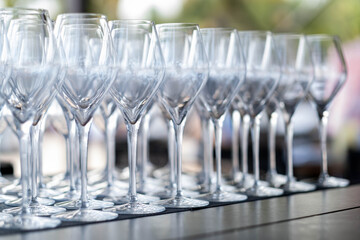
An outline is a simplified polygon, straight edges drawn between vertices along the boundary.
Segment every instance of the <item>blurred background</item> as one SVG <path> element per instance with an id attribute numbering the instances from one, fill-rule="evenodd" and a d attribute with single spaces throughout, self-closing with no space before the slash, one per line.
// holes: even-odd
<path id="1" fill-rule="evenodd" d="M 151 19 L 157 23 L 170 22 L 194 22 L 199 23 L 200 27 L 217 27 L 221 26 L 232 27 L 242 30 L 269 30 L 275 32 L 296 32 L 310 34 L 322 33 L 339 35 L 343 43 L 343 49 L 348 68 L 348 78 L 345 85 L 333 102 L 329 123 L 329 169 L 331 174 L 348 178 L 353 182 L 358 182 L 360 178 L 360 86 L 360 69 L 357 65 L 360 61 L 360 0 L 354 0 L 0 0 L 0 7 L 20 7 L 43 8 L 48 9 L 52 18 L 56 19 L 57 14 L 68 12 L 96 12 L 106 14 L 110 20 L 115 19 Z M 294 118 L 295 144 L 294 155 L 295 175 L 300 178 L 314 178 L 318 176 L 320 169 L 320 152 L 317 128 L 318 122 L 317 115 L 308 102 L 304 101 L 298 108 Z M 185 131 L 183 150 L 184 169 L 195 172 L 200 170 L 199 160 L 202 156 L 201 131 L 200 120 L 194 111 L 189 118 Z M 43 154 L 45 174 L 54 174 L 65 170 L 65 142 L 49 123 L 44 140 L 44 147 Z M 167 140 L 166 123 L 158 110 L 154 109 L 152 113 L 150 136 L 150 161 L 157 167 L 165 165 L 167 160 Z M 105 151 L 101 116 L 97 115 L 91 133 L 91 140 L 89 150 L 89 168 L 100 168 L 105 166 Z M 2 134 L 1 153 L 0 158 L 4 173 L 19 173 L 18 147 L 16 139 L 8 129 Z M 126 132 L 123 122 L 119 127 L 117 138 L 117 165 L 124 168 L 127 164 Z M 231 152 L 231 125 L 228 116 L 224 127 L 223 154 L 224 171 L 229 171 Z M 277 151 L 279 171 L 284 173 L 285 167 L 284 163 L 283 122 L 278 123 Z M 267 167 L 267 120 L 265 116 L 263 120 L 261 142 L 261 168 L 265 171 Z"/>

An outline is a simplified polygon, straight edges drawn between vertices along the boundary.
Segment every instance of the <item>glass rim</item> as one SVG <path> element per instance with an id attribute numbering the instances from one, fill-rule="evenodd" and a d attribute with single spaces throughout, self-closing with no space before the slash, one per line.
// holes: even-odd
<path id="1" fill-rule="evenodd" d="M 268 35 L 273 36 L 274 34 L 274 33 L 268 30 L 237 30 L 237 33 L 240 35 L 252 34 L 253 35 L 266 35 L 266 36 Z"/>
<path id="2" fill-rule="evenodd" d="M 159 28 L 165 27 L 166 28 L 193 28 L 195 27 L 199 29 L 199 25 L 196 23 L 162 23 L 160 24 L 156 24 L 156 27 Z"/>
<path id="3" fill-rule="evenodd" d="M 200 31 L 207 32 L 213 31 L 216 32 L 237 32 L 236 28 L 224 27 L 212 27 L 210 28 L 200 28 Z"/>
<path id="4" fill-rule="evenodd" d="M 310 40 L 318 39 L 322 40 L 329 39 L 335 40 L 333 39 L 339 39 L 339 36 L 338 35 L 324 34 L 308 34 L 307 33 L 306 38 Z"/>
<path id="5" fill-rule="evenodd" d="M 107 20 L 105 19 L 107 19 L 106 15 L 99 13 L 61 13 L 63 14 L 59 14 L 56 19 L 60 19 L 67 16 L 70 17 L 82 19 L 86 19 L 86 16 L 93 17 L 94 19 L 98 18 Z M 87 19 L 91 19 L 93 18 L 89 18 Z"/>
<path id="6" fill-rule="evenodd" d="M 154 21 L 150 20 L 142 19 L 119 19 L 115 20 L 111 20 L 107 22 L 110 23 L 114 23 L 135 24 L 154 24 Z"/>
<path id="7" fill-rule="evenodd" d="M 0 14 L 6 14 L 12 12 L 21 11 L 25 11 L 42 12 L 47 12 L 48 14 L 48 10 L 47 9 L 37 8 L 32 8 L 16 7 L 12 8 L 10 7 L 6 7 L 4 8 L 0 8 L 0 12 L 3 12 Z"/>
<path id="8" fill-rule="evenodd" d="M 305 34 L 297 33 L 274 33 L 273 36 L 275 38 L 283 38 L 292 39 L 305 38 L 306 36 Z"/>

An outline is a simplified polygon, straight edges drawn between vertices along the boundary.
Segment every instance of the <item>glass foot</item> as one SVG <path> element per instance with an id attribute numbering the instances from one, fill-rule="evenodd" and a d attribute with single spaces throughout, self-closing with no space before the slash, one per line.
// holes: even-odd
<path id="1" fill-rule="evenodd" d="M 319 177 L 318 184 L 319 187 L 330 188 L 332 188 L 345 187 L 349 185 L 350 181 L 346 179 L 342 178 L 333 177 L 326 174 L 327 175 L 322 175 Z"/>
<path id="2" fill-rule="evenodd" d="M 64 208 L 53 206 L 47 206 L 38 204 L 34 204 L 29 206 L 29 212 L 31 215 L 40 216 L 50 216 L 50 215 L 66 211 L 66 209 Z M 22 213 L 22 207 L 14 207 L 12 208 L 8 208 L 3 210 L 3 213 L 11 214 L 13 215 L 17 215 Z"/>
<path id="3" fill-rule="evenodd" d="M 253 187 L 255 182 L 254 177 L 252 174 L 246 174 L 243 178 L 236 186 L 239 189 L 243 191 L 245 191 L 250 188 Z M 258 183 L 258 185 L 267 187 L 268 185 L 269 187 L 269 183 L 265 181 L 259 180 Z"/>
<path id="4" fill-rule="evenodd" d="M 159 192 L 164 190 L 164 187 L 162 187 L 158 185 L 150 183 L 145 182 L 147 183 L 140 185 L 138 185 L 137 193 L 138 192 L 142 194 L 147 194 L 151 195 L 156 192 Z"/>
<path id="5" fill-rule="evenodd" d="M 16 196 L 6 195 L 0 194 L 0 203 L 2 203 L 8 201 L 16 200 L 17 198 Z"/>
<path id="6" fill-rule="evenodd" d="M 151 195 L 156 196 L 162 199 L 167 199 L 175 197 L 177 192 L 176 189 L 177 188 L 166 188 L 165 190 L 153 193 L 153 194 Z M 199 192 L 191 191 L 187 190 L 183 190 L 182 192 L 183 196 L 187 197 L 192 198 L 196 197 L 200 195 Z"/>
<path id="7" fill-rule="evenodd" d="M 245 201 L 247 198 L 247 196 L 242 194 L 231 193 L 222 191 L 215 191 L 215 192 L 202 195 L 199 196 L 198 199 L 205 200 L 211 202 L 236 202 Z"/>
<path id="8" fill-rule="evenodd" d="M 55 200 L 51 199 L 43 198 L 39 198 L 38 196 L 37 200 L 39 204 L 49 206 L 53 205 L 55 202 Z M 6 200 L 5 205 L 15 207 L 21 206 L 22 204 L 22 198 L 16 198 L 18 199 L 7 201 Z"/>
<path id="9" fill-rule="evenodd" d="M 87 205 L 86 209 L 91 210 L 95 210 L 104 208 L 111 207 L 115 204 L 114 203 L 106 201 L 95 200 L 93 199 L 89 199 Z M 82 207 L 82 201 L 80 200 L 77 200 L 73 201 L 67 201 L 56 203 L 55 206 L 65 208 L 69 210 L 76 210 Z"/>
<path id="10" fill-rule="evenodd" d="M 51 218 L 54 219 L 58 219 L 64 221 L 69 221 L 88 222 L 98 222 L 112 220 L 118 217 L 118 214 L 109 212 L 105 212 L 97 210 L 83 209 L 77 209 L 79 210 L 69 211 L 52 215 Z"/>
<path id="11" fill-rule="evenodd" d="M 112 202 L 116 204 L 122 204 L 129 203 L 130 201 L 130 197 L 127 193 L 127 195 L 123 195 L 122 197 L 116 197 L 110 198 L 112 197 L 107 197 L 103 199 L 105 201 Z M 149 203 L 160 200 L 160 198 L 156 196 L 150 196 L 141 194 L 137 194 L 137 201 L 140 203 Z"/>
<path id="12" fill-rule="evenodd" d="M 113 185 L 114 186 L 108 186 L 104 188 L 102 188 L 91 193 L 93 195 L 97 197 L 104 198 L 114 198 L 121 197 L 127 194 L 128 192 L 127 190 L 118 187 Z"/>
<path id="13" fill-rule="evenodd" d="M 1 228 L 13 229 L 24 230 L 36 230 L 50 228 L 54 228 L 60 225 L 61 221 L 57 219 L 53 219 L 44 217 L 40 217 L 28 214 L 24 215 L 17 216 L 12 218 L 14 219 L 10 221 L 1 226 Z"/>
<path id="14" fill-rule="evenodd" d="M 56 202 L 65 201 L 79 200 L 81 196 L 80 191 L 74 190 L 73 191 L 69 191 L 65 193 L 61 194 L 57 196 L 52 197 Z M 90 195 L 87 196 L 90 198 L 92 198 L 92 196 Z"/>
<path id="15" fill-rule="evenodd" d="M 152 214 L 161 212 L 165 211 L 165 208 L 161 206 L 145 204 L 137 202 L 133 203 L 127 203 L 122 205 L 118 205 L 110 208 L 103 209 L 103 211 L 110 212 L 114 212 L 120 214 L 135 214 L 133 215 L 140 214 Z"/>
<path id="16" fill-rule="evenodd" d="M 204 207 L 210 204 L 209 203 L 209 202 L 204 200 L 192 199 L 181 196 L 182 197 L 180 197 L 177 196 L 172 198 L 163 200 L 156 202 L 154 202 L 154 204 L 162 206 L 166 208 L 197 208 Z"/>
<path id="17" fill-rule="evenodd" d="M 288 181 L 283 187 L 284 191 L 287 192 L 307 192 L 315 190 L 315 185 L 299 181 L 293 180 L 292 181 Z"/>
<path id="18" fill-rule="evenodd" d="M 1 213 L 0 214 L 0 226 L 3 226 L 7 224 L 11 223 L 12 220 L 13 222 L 13 216 L 11 214 Z"/>
<path id="19" fill-rule="evenodd" d="M 17 194 L 21 192 L 22 191 L 22 187 L 19 180 L 17 180 L 12 184 L 8 185 L 2 188 L 1 192 L 5 194 Z"/>
<path id="20" fill-rule="evenodd" d="M 276 188 L 269 187 L 258 185 L 254 185 L 253 187 L 249 188 L 246 192 L 246 193 L 248 196 L 261 197 L 281 196 L 284 192 L 284 190 Z"/>
<path id="21" fill-rule="evenodd" d="M 285 184 L 287 181 L 287 176 L 285 175 L 279 174 L 275 172 L 268 172 L 266 178 L 267 182 L 273 187 L 278 188 Z"/>
<path id="22" fill-rule="evenodd" d="M 55 190 L 47 188 L 40 188 L 38 192 L 38 196 L 44 198 L 53 198 L 51 197 L 57 196 L 63 193 L 61 190 L 62 189 L 56 190 Z"/>
<path id="23" fill-rule="evenodd" d="M 12 183 L 12 182 L 5 178 L 1 176 L 0 177 L 0 186 L 6 186 Z"/>

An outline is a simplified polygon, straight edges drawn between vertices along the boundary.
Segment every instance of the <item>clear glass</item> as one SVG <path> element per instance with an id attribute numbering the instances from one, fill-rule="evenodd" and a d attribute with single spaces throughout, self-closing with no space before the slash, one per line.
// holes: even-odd
<path id="1" fill-rule="evenodd" d="M 70 14 L 68 18 L 66 14 L 58 16 L 55 26 L 55 34 L 63 49 L 63 61 L 66 66 L 66 73 L 64 83 L 58 90 L 60 96 L 67 104 L 75 118 L 79 139 L 79 157 L 80 161 L 79 165 L 81 176 L 81 195 L 80 199 L 76 200 L 61 202 L 54 205 L 69 209 L 76 210 L 52 215 L 52 217 L 66 221 L 78 221 L 82 222 L 111 220 L 117 217 L 117 214 L 94 210 L 112 206 L 113 203 L 93 199 L 89 199 L 87 189 L 87 165 L 88 139 L 94 113 L 104 98 L 115 78 L 117 73 L 114 63 L 114 55 L 110 32 L 107 25 L 106 17 L 102 15 L 97 15 L 89 17 L 89 14 Z"/>
<path id="2" fill-rule="evenodd" d="M 347 75 L 346 63 L 345 63 L 341 47 L 340 39 L 336 36 L 322 35 L 310 35 L 307 39 L 312 51 L 314 61 L 315 73 L 315 78 L 313 83 L 310 88 L 309 96 L 319 116 L 319 134 L 321 145 L 321 172 L 318 181 L 318 185 L 321 187 L 345 187 L 349 185 L 349 180 L 330 176 L 328 172 L 327 141 L 327 128 L 329 113 L 329 107 L 332 101 L 345 82 Z"/>
<path id="3" fill-rule="evenodd" d="M 265 105 L 273 94 L 278 84 L 281 73 L 281 66 L 271 32 L 253 31 L 248 32 L 239 32 L 240 39 L 243 45 L 245 58 L 246 58 L 246 81 L 244 85 L 240 87 L 238 94 L 239 98 L 242 100 L 245 110 L 249 117 L 249 121 L 245 123 L 245 118 L 243 119 L 243 123 L 250 124 L 251 128 L 252 146 L 253 152 L 254 182 L 252 186 L 246 190 L 246 194 L 250 196 L 256 196 L 260 197 L 267 196 L 275 196 L 283 194 L 283 190 L 269 187 L 260 184 L 259 147 L 261 113 L 265 107 Z M 247 134 L 243 128 L 244 134 Z"/>
<path id="4" fill-rule="evenodd" d="M 221 163 L 221 153 L 222 131 L 223 122 L 227 111 L 240 86 L 243 84 L 246 70 L 245 61 L 236 29 L 214 28 L 209 29 L 201 29 L 205 48 L 209 62 L 209 77 L 204 87 L 200 93 L 198 100 L 201 105 L 205 106 L 214 125 L 216 164 L 216 186 L 214 190 L 207 194 L 201 196 L 200 199 L 204 199 L 213 202 L 233 202 L 246 200 L 247 196 L 240 194 L 227 192 L 223 190 L 222 182 Z"/>
<path id="5" fill-rule="evenodd" d="M 117 20 L 109 22 L 112 37 L 117 55 L 116 64 L 119 70 L 119 73 L 113 85 L 111 86 L 110 93 L 115 102 L 120 109 L 124 118 L 127 128 L 128 151 L 129 171 L 129 194 L 123 198 L 127 203 L 109 208 L 104 209 L 104 211 L 115 212 L 121 214 L 150 214 L 164 211 L 165 207 L 141 203 L 137 196 L 136 176 L 137 148 L 138 133 L 141 122 L 147 108 L 152 101 L 162 82 L 164 75 L 164 63 L 156 30 L 153 22 L 144 20 Z M 114 199 L 115 202 L 120 199 Z"/>
<path id="6" fill-rule="evenodd" d="M 175 140 L 175 147 L 176 193 L 175 197 L 163 200 L 157 203 L 168 208 L 195 208 L 207 206 L 210 202 L 202 200 L 192 199 L 183 196 L 182 189 L 182 158 L 181 154 L 183 133 L 186 117 L 194 102 L 207 80 L 209 71 L 209 67 L 207 58 L 199 27 L 197 24 L 174 23 L 176 24 L 161 24 L 156 26 L 159 32 L 160 41 L 166 64 L 166 73 L 164 81 L 158 94 L 158 99 L 163 108 L 165 108 L 170 116 L 173 123 Z"/>
<path id="7" fill-rule="evenodd" d="M 266 106 L 265 112 L 268 118 L 268 162 L 269 168 L 267 172 L 266 179 L 269 184 L 274 187 L 278 188 L 285 184 L 287 179 L 288 178 L 284 175 L 278 173 L 276 167 L 276 136 L 277 124 L 279 115 L 277 111 L 279 107 L 278 104 L 277 100 L 273 97 L 269 101 Z"/>
<path id="8" fill-rule="evenodd" d="M 20 151 L 22 194 L 21 207 L 13 214 L 16 214 L 13 221 L 5 223 L 4 228 L 24 229 L 30 230 L 55 227 L 61 224 L 59 220 L 37 217 L 32 211 L 32 206 L 35 203 L 33 197 L 37 196 L 36 179 L 36 161 L 32 158 L 31 147 L 31 129 L 34 122 L 37 122 L 37 113 L 48 106 L 54 96 L 53 89 L 62 82 L 58 49 L 55 40 L 53 36 L 51 22 L 46 10 L 6 9 L 0 11 L 0 15 L 5 22 L 3 37 L 2 41 L 6 41 L 5 35 L 8 39 L 8 44 L 2 44 L 2 51 L 9 45 L 8 52 L 2 52 L 3 58 L 11 59 L 10 63 L 3 59 L 1 75 L 5 77 L 1 85 L 1 94 L 13 116 L 14 125 L 20 144 Z M 11 73 L 7 72 L 11 69 Z"/>
<path id="9" fill-rule="evenodd" d="M 290 34 L 279 34 L 274 37 L 277 45 L 279 54 L 283 69 L 281 80 L 277 89 L 273 97 L 279 102 L 280 109 L 285 122 L 285 136 L 287 156 L 287 181 L 283 187 L 284 190 L 288 192 L 304 192 L 314 190 L 316 186 L 303 182 L 299 182 L 294 178 L 293 169 L 293 155 L 292 151 L 293 147 L 293 129 L 292 118 L 297 106 L 304 98 L 307 95 L 309 87 L 314 78 L 314 71 L 313 62 L 311 56 L 311 50 L 304 35 Z"/>

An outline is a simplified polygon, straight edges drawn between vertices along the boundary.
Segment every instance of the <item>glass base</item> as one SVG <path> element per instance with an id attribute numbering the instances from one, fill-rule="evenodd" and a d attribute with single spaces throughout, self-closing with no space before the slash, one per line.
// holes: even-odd
<path id="1" fill-rule="evenodd" d="M 253 187 L 255 182 L 254 176 L 251 174 L 246 174 L 243 178 L 236 186 L 241 191 L 243 192 L 247 190 L 248 189 Z M 265 181 L 259 180 L 258 183 L 259 186 L 263 186 L 265 187 L 269 186 L 269 183 Z"/>
<path id="2" fill-rule="evenodd" d="M 44 198 L 52 198 L 52 197 L 60 195 L 62 193 L 64 193 L 60 190 L 62 189 L 55 190 L 47 188 L 40 188 L 38 192 L 38 196 Z"/>
<path id="3" fill-rule="evenodd" d="M 248 196 L 240 194 L 232 193 L 221 191 L 215 191 L 215 192 L 202 195 L 199 196 L 198 199 L 205 200 L 211 202 L 239 202 L 244 201 L 248 198 L 246 197 Z"/>
<path id="4" fill-rule="evenodd" d="M 254 185 L 253 187 L 249 188 L 246 192 L 246 193 L 248 196 L 261 197 L 281 196 L 284 192 L 284 190 L 276 188 L 269 187 L 258 185 Z"/>
<path id="5" fill-rule="evenodd" d="M 69 191 L 65 193 L 61 194 L 57 196 L 51 197 L 57 202 L 64 201 L 68 201 L 79 200 L 81 196 L 81 195 L 80 191 L 74 190 L 73 191 Z M 92 196 L 90 195 L 87 196 L 90 198 L 92 198 Z"/>
<path id="6" fill-rule="evenodd" d="M 66 209 L 64 208 L 53 206 L 47 206 L 38 204 L 34 204 L 29 206 L 29 212 L 31 215 L 40 216 L 50 216 L 50 215 L 66 211 Z M 12 208 L 8 208 L 3 210 L 3 213 L 11 214 L 13 215 L 17 215 L 22 213 L 22 207 L 14 207 Z"/>
<path id="7" fill-rule="evenodd" d="M 107 197 L 102 200 L 109 202 L 112 202 L 116 204 L 122 204 L 129 203 L 130 201 L 130 195 L 128 194 L 121 197 Z M 160 199 L 159 197 L 155 196 L 150 196 L 141 194 L 137 194 L 137 201 L 140 203 L 150 203 L 155 201 L 159 201 Z"/>
<path id="8" fill-rule="evenodd" d="M 1 192 L 5 194 L 17 194 L 21 192 L 22 192 L 22 187 L 19 180 L 17 180 L 12 184 L 8 185 L 2 188 Z"/>
<path id="9" fill-rule="evenodd" d="M 152 214 L 161 212 L 165 211 L 165 207 L 161 206 L 145 204 L 137 202 L 133 203 L 127 203 L 122 205 L 118 205 L 110 208 L 103 209 L 103 211 L 110 212 L 112 212 L 120 214 L 134 214 L 132 215 L 141 214 Z"/>
<path id="10" fill-rule="evenodd" d="M 17 216 L 13 218 L 14 219 L 10 221 L 1 226 L 1 228 L 13 229 L 24 230 L 36 230 L 50 228 L 54 228 L 60 225 L 61 221 L 57 219 L 53 219 L 44 217 L 40 217 L 28 214 L 24 214 L 24 215 Z"/>
<path id="11" fill-rule="evenodd" d="M 158 197 L 162 199 L 166 199 L 175 197 L 177 192 L 176 189 L 177 188 L 166 188 L 165 190 L 154 193 L 153 194 L 153 195 Z M 200 195 L 199 192 L 191 191 L 187 190 L 183 190 L 182 192 L 183 196 L 191 198 L 196 197 Z"/>
<path id="12" fill-rule="evenodd" d="M 7 201 L 6 200 L 5 205 L 15 207 L 22 206 L 22 198 L 16 198 L 18 199 Z M 39 204 L 49 206 L 53 205 L 55 202 L 55 200 L 51 199 L 43 198 L 39 198 L 38 196 L 37 200 Z"/>
<path id="13" fill-rule="evenodd" d="M 290 180 L 292 181 L 288 181 L 283 187 L 284 191 L 287 192 L 293 192 L 291 193 L 298 192 L 307 192 L 315 190 L 316 186 L 315 185 L 303 182 L 294 180 Z"/>
<path id="14" fill-rule="evenodd" d="M 151 195 L 156 192 L 159 192 L 164 190 L 164 187 L 162 187 L 156 184 L 146 182 L 145 184 L 139 185 L 138 184 L 137 192 L 138 192 L 142 194 L 147 194 Z"/>
<path id="15" fill-rule="evenodd" d="M 115 204 L 114 203 L 106 201 L 95 200 L 93 199 L 89 199 L 87 205 L 86 209 L 91 210 L 95 210 L 104 208 L 111 207 Z M 56 203 L 55 206 L 65 208 L 69 210 L 77 210 L 82 207 L 82 201 L 80 200 L 77 200 L 73 201 L 67 201 Z"/>
<path id="16" fill-rule="evenodd" d="M 234 174 L 230 174 L 225 177 L 225 182 L 231 185 L 233 185 L 237 184 L 242 180 L 243 176 L 244 175 L 240 172 L 238 172 Z"/>
<path id="17" fill-rule="evenodd" d="M 317 184 L 319 187 L 328 188 L 332 188 L 345 187 L 349 185 L 350 181 L 346 179 L 342 178 L 333 177 L 328 175 L 329 174 L 324 174 L 320 176 Z"/>
<path id="18" fill-rule="evenodd" d="M 163 200 L 156 202 L 154 202 L 154 204 L 162 206 L 166 208 L 200 208 L 209 205 L 209 202 L 204 200 L 192 199 L 181 196 L 182 197 L 180 197 L 177 196 L 172 198 Z"/>
<path id="19" fill-rule="evenodd" d="M 102 188 L 91 193 L 93 195 L 97 197 L 104 198 L 114 198 L 121 197 L 127 194 L 128 192 L 127 190 L 118 187 L 113 185 L 114 186 L 108 186 L 104 188 Z"/>
<path id="20" fill-rule="evenodd" d="M 279 174 L 275 172 L 268 172 L 266 178 L 267 182 L 273 187 L 278 188 L 285 184 L 287 181 L 287 176 L 285 175 Z"/>
<path id="21" fill-rule="evenodd" d="M 12 222 L 13 220 L 13 216 L 11 214 L 1 213 L 0 214 L 0 225 L 1 227 Z"/>
<path id="22" fill-rule="evenodd" d="M 1 176 L 0 177 L 0 185 L 1 187 L 6 186 L 12 183 L 11 181 Z"/>
<path id="23" fill-rule="evenodd" d="M 16 196 L 6 195 L 0 194 L 0 203 L 2 203 L 8 201 L 16 200 L 17 198 Z"/>
<path id="24" fill-rule="evenodd" d="M 88 222 L 98 222 L 112 220 L 118 217 L 118 214 L 114 213 L 99 211 L 100 210 L 81 209 L 77 209 L 79 210 L 69 211 L 62 213 L 55 214 L 50 217 L 53 219 L 58 219 L 62 221 L 69 221 Z"/>

